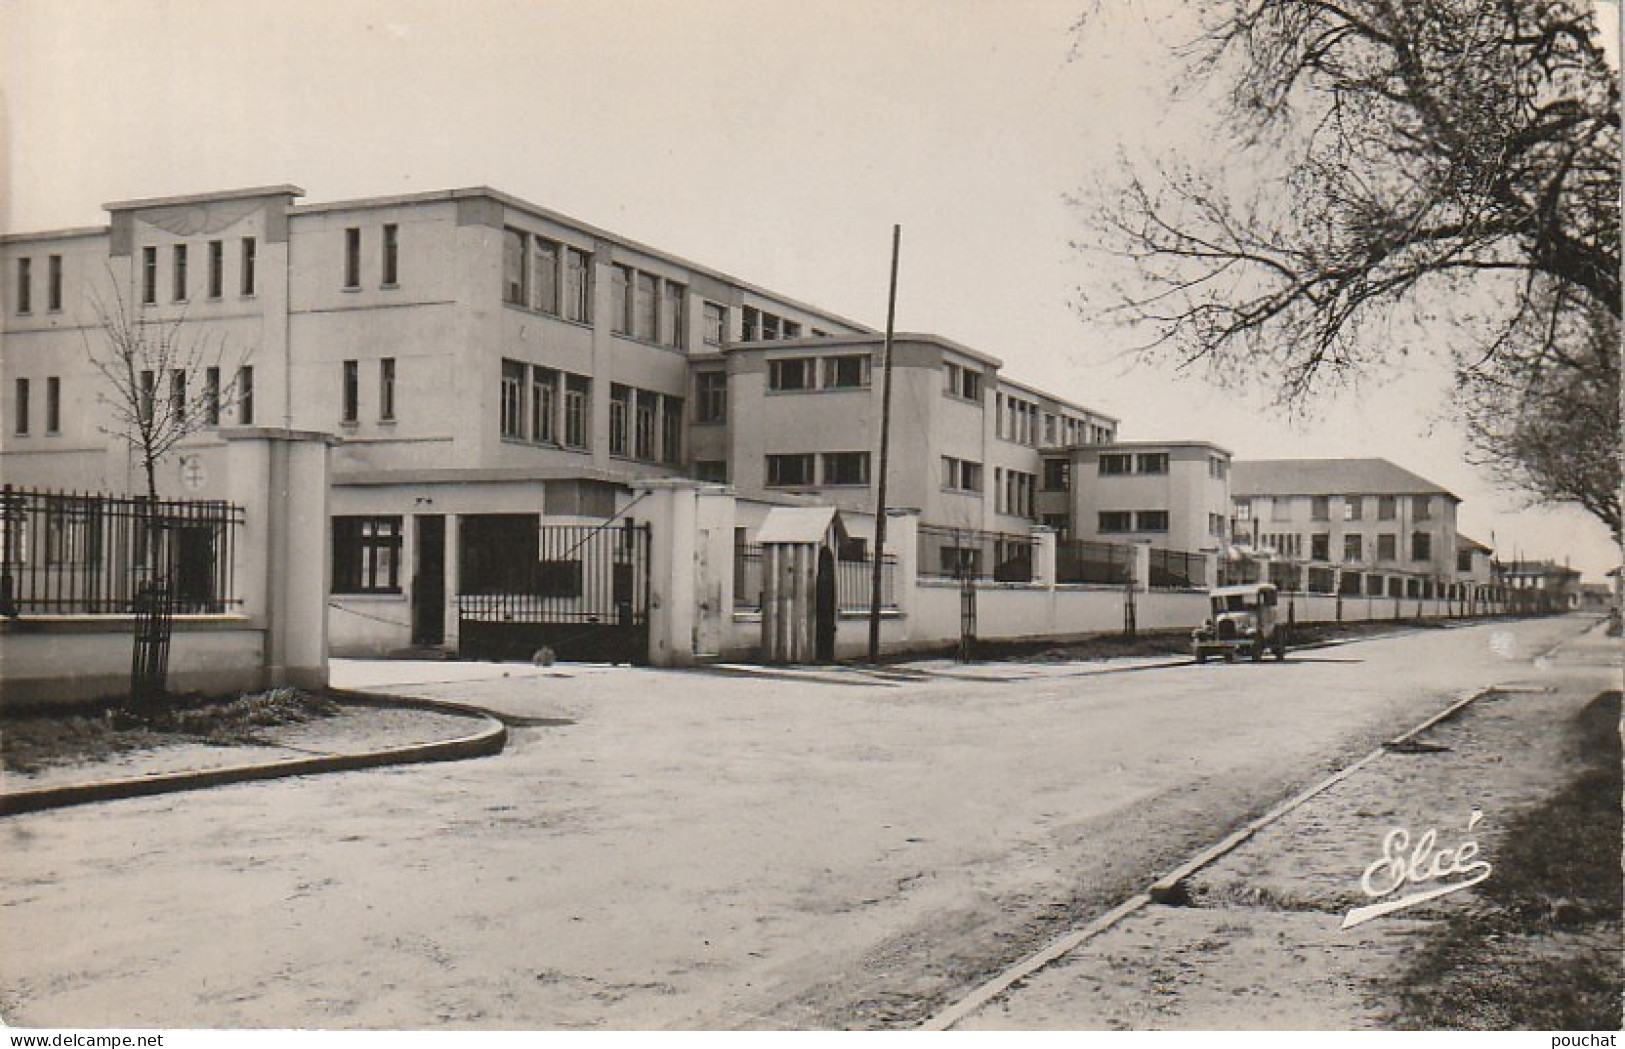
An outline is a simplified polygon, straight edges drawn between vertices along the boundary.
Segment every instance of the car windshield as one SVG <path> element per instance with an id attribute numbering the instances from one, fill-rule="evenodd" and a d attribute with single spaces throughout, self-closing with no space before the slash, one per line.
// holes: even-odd
<path id="1" fill-rule="evenodd" d="M 1215 596 L 1212 601 L 1215 612 L 1237 612 L 1254 610 L 1257 606 L 1256 595 L 1234 594 L 1235 595 Z"/>

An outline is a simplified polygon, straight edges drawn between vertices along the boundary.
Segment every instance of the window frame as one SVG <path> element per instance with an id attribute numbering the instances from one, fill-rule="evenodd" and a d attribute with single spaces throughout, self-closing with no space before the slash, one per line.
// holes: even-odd
<path id="1" fill-rule="evenodd" d="M 404 521 L 402 515 L 337 515 L 332 518 L 332 588 L 334 594 L 400 594 Z"/>
<path id="2" fill-rule="evenodd" d="M 399 225 L 395 223 L 384 223 L 381 228 L 380 251 L 380 287 L 385 288 L 393 288 L 399 285 Z"/>
<path id="3" fill-rule="evenodd" d="M 346 359 L 342 361 L 341 384 L 341 424 L 354 426 L 359 420 L 359 359 Z"/>
<path id="4" fill-rule="evenodd" d="M 380 422 L 394 422 L 396 418 L 396 395 L 397 363 L 394 357 L 379 358 L 379 401 L 378 418 Z"/>
<path id="5" fill-rule="evenodd" d="M 796 453 L 770 454 L 765 456 L 765 487 L 778 488 L 816 486 L 816 454 L 809 453 Z M 784 474 L 784 467 L 793 463 L 798 467 L 805 467 L 804 471 L 799 469 L 794 472 L 799 475 L 805 473 L 805 479 L 798 480 L 786 478 Z"/>

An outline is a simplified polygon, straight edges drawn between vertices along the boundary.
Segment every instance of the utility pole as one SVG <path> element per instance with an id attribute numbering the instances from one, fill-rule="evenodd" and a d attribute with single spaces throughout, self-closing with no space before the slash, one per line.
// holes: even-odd
<path id="1" fill-rule="evenodd" d="M 876 501 L 868 643 L 870 663 L 879 663 L 883 569 L 886 529 L 889 438 L 893 371 L 893 342 L 900 236 L 900 225 L 894 225 L 893 231 L 887 316 L 883 352 L 882 406 L 880 427 L 879 456 Z"/>

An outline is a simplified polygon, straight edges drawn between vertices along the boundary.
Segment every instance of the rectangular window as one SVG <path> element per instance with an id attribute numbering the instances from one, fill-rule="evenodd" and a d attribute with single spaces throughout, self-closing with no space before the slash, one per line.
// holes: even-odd
<path id="1" fill-rule="evenodd" d="M 1209 470 L 1210 478 L 1221 481 L 1227 478 L 1229 462 L 1225 458 L 1218 456 L 1209 456 Z"/>
<path id="2" fill-rule="evenodd" d="M 28 435 L 30 431 L 30 380 L 26 378 L 17 378 L 15 382 L 14 408 L 15 432 L 19 435 Z"/>
<path id="3" fill-rule="evenodd" d="M 1132 513 L 1127 511 L 1101 511 L 1098 515 L 1098 531 L 1103 534 L 1110 533 L 1126 533 L 1133 530 L 1132 519 Z"/>
<path id="4" fill-rule="evenodd" d="M 814 388 L 816 358 L 790 358 L 769 361 L 769 389 L 775 391 L 795 391 L 808 390 Z"/>
<path id="5" fill-rule="evenodd" d="M 704 305 L 704 341 L 711 345 L 723 345 L 727 339 L 727 311 L 726 307 L 707 301 Z"/>
<path id="6" fill-rule="evenodd" d="M 581 323 L 590 323 L 592 315 L 591 306 L 591 258 L 589 254 L 574 248 L 567 248 L 565 252 L 564 303 L 566 319 Z"/>
<path id="7" fill-rule="evenodd" d="M 524 386 L 526 379 L 526 366 L 519 361 L 502 360 L 499 417 L 500 436 L 504 438 L 524 439 Z"/>
<path id="8" fill-rule="evenodd" d="M 341 516 L 333 518 L 333 540 L 332 585 L 335 593 L 399 593 L 399 576 L 402 535 L 402 518 L 398 516 Z"/>
<path id="9" fill-rule="evenodd" d="M 1359 496 L 1346 496 L 1343 500 L 1343 521 L 1354 521 L 1361 520 L 1363 516 L 1363 498 Z"/>
<path id="10" fill-rule="evenodd" d="M 1426 562 L 1431 560 L 1431 534 L 1427 532 L 1416 532 L 1412 534 L 1411 553 L 1411 561 L 1416 562 Z"/>
<path id="11" fill-rule="evenodd" d="M 761 328 L 760 321 L 760 311 L 750 306 L 743 306 L 741 314 L 741 341 L 748 342 L 759 341 Z"/>
<path id="12" fill-rule="evenodd" d="M 1413 518 L 1417 521 L 1426 521 L 1432 518 L 1431 506 L 1431 496 L 1420 495 L 1413 497 Z"/>
<path id="13" fill-rule="evenodd" d="M 590 378 L 570 374 L 566 379 L 564 399 L 564 446 L 574 448 L 587 448 L 589 443 L 588 408 L 590 393 Z"/>
<path id="14" fill-rule="evenodd" d="M 32 309 L 32 259 L 26 257 L 17 259 L 17 278 L 16 311 L 20 314 L 29 314 Z"/>
<path id="15" fill-rule="evenodd" d="M 814 468 L 815 458 L 813 454 L 767 455 L 767 485 L 771 487 L 810 485 L 814 483 Z"/>
<path id="16" fill-rule="evenodd" d="M 156 304 L 157 299 L 157 246 L 145 246 L 142 250 L 142 303 L 148 305 Z"/>
<path id="17" fill-rule="evenodd" d="M 379 364 L 379 421 L 393 421 L 395 417 L 395 396 L 396 362 L 395 358 L 381 358 Z"/>
<path id="18" fill-rule="evenodd" d="M 210 366 L 205 369 L 205 388 L 204 407 L 206 424 L 212 426 L 218 426 L 220 422 L 221 406 L 221 372 L 219 366 Z"/>
<path id="19" fill-rule="evenodd" d="M 385 287 L 392 287 L 398 284 L 398 263 L 399 259 L 398 224 L 384 224 L 382 228 L 381 245 L 381 284 Z"/>
<path id="20" fill-rule="evenodd" d="M 659 395 L 650 391 L 636 390 L 634 429 L 634 458 L 645 461 L 653 461 L 656 455 L 655 442 Z"/>
<path id="21" fill-rule="evenodd" d="M 1137 472 L 1141 474 L 1156 475 L 1168 474 L 1169 458 L 1167 453 L 1140 453 L 1137 457 Z"/>
<path id="22" fill-rule="evenodd" d="M 635 290 L 634 337 L 644 341 L 653 342 L 657 340 L 659 315 L 659 278 L 649 274 L 638 272 L 634 274 Z"/>
<path id="23" fill-rule="evenodd" d="M 982 493 L 982 464 L 945 456 L 942 458 L 943 468 L 943 488 L 955 491 Z"/>
<path id="24" fill-rule="evenodd" d="M 691 473 L 695 480 L 716 483 L 727 483 L 728 477 L 727 462 L 723 460 L 696 460 L 693 465 Z"/>
<path id="25" fill-rule="evenodd" d="M 683 285 L 667 281 L 663 286 L 663 306 L 661 312 L 661 343 L 669 347 L 680 349 L 686 346 L 685 323 L 685 298 L 686 290 Z"/>
<path id="26" fill-rule="evenodd" d="M 631 389 L 621 384 L 612 384 L 610 393 L 609 438 L 609 450 L 611 455 L 624 456 L 628 454 L 629 438 L 629 420 L 631 396 Z"/>
<path id="27" fill-rule="evenodd" d="M 253 296 L 256 292 L 256 277 L 257 243 L 255 237 L 243 237 L 241 243 L 241 261 L 240 284 L 241 296 Z"/>
<path id="28" fill-rule="evenodd" d="M 661 402 L 661 435 L 660 458 L 663 463 L 676 465 L 682 461 L 682 447 L 684 403 L 682 399 L 663 395 Z"/>
<path id="29" fill-rule="evenodd" d="M 696 422 L 703 424 L 724 423 L 727 416 L 727 374 L 721 371 L 696 372 Z"/>
<path id="30" fill-rule="evenodd" d="M 841 485 L 857 486 L 870 484 L 870 456 L 868 452 L 832 452 L 823 454 L 823 484 L 832 486 Z"/>
<path id="31" fill-rule="evenodd" d="M 1363 537 L 1357 534 L 1344 535 L 1343 560 L 1347 563 L 1358 563 L 1364 559 Z"/>
<path id="32" fill-rule="evenodd" d="M 1377 539 L 1377 559 L 1383 561 L 1392 561 L 1397 559 L 1397 536 L 1393 534 L 1378 534 Z"/>
<path id="33" fill-rule="evenodd" d="M 556 406 L 559 372 L 539 367 L 531 367 L 531 395 L 530 399 L 531 419 L 530 433 L 533 440 L 548 443 L 557 443 Z"/>
<path id="34" fill-rule="evenodd" d="M 980 403 L 982 399 L 982 376 L 980 372 L 969 368 L 958 368 L 958 388 L 955 392 L 962 398 Z"/>
<path id="35" fill-rule="evenodd" d="M 344 288 L 352 290 L 359 288 L 361 283 L 361 232 L 359 228 L 353 227 L 345 229 L 344 279 Z"/>
<path id="36" fill-rule="evenodd" d="M 208 298 L 219 299 L 226 290 L 226 242 L 222 240 L 209 240 L 208 245 Z"/>
<path id="37" fill-rule="evenodd" d="M 1322 562 L 1330 560 L 1329 547 L 1330 534 L 1324 533 L 1311 534 L 1310 559 Z"/>
<path id="38" fill-rule="evenodd" d="M 1221 538 L 1225 537 L 1225 517 L 1221 514 L 1213 513 L 1209 513 L 1209 533 L 1212 537 Z"/>
<path id="39" fill-rule="evenodd" d="M 612 292 L 612 331 L 618 334 L 629 335 L 632 330 L 632 271 L 624 266 L 614 264 L 611 268 Z"/>
<path id="40" fill-rule="evenodd" d="M 1167 532 L 1169 525 L 1169 513 L 1164 510 L 1152 510 L 1150 511 L 1137 511 L 1136 516 L 1136 530 L 1140 532 Z"/>
<path id="41" fill-rule="evenodd" d="M 760 315 L 761 331 L 761 337 L 765 342 L 779 339 L 781 335 L 781 318 L 774 314 L 762 311 Z"/>
<path id="42" fill-rule="evenodd" d="M 1266 497 L 1271 499 L 1271 521 L 1276 522 L 1291 521 L 1291 504 L 1290 497 L 1282 496 Z"/>
<path id="43" fill-rule="evenodd" d="M 786 339 L 796 338 L 801 335 L 802 327 L 800 323 L 789 319 L 782 320 L 782 336 Z"/>
<path id="44" fill-rule="evenodd" d="M 153 419 L 157 392 L 157 379 L 155 371 L 150 369 L 145 369 L 140 372 L 139 382 L 137 412 L 138 420 L 143 423 L 149 422 Z"/>
<path id="45" fill-rule="evenodd" d="M 1049 458 L 1044 460 L 1043 467 L 1043 485 L 1045 491 L 1067 491 L 1070 487 L 1070 460 L 1062 458 Z"/>
<path id="46" fill-rule="evenodd" d="M 1241 521 L 1250 521 L 1252 514 L 1252 506 L 1250 502 L 1244 501 L 1238 501 L 1233 504 L 1233 515 L 1236 520 Z"/>
<path id="47" fill-rule="evenodd" d="M 63 301 L 63 259 L 61 255 L 53 254 L 48 257 L 47 282 L 47 310 L 52 311 L 61 311 Z"/>
<path id="48" fill-rule="evenodd" d="M 1325 521 L 1330 519 L 1329 496 L 1313 496 L 1311 502 L 1311 519 L 1317 521 Z"/>
<path id="49" fill-rule="evenodd" d="M 343 360 L 342 365 L 342 385 L 341 422 L 352 424 L 357 421 L 359 413 L 359 362 L 355 360 Z"/>
<path id="50" fill-rule="evenodd" d="M 173 302 L 185 302 L 188 298 L 188 276 L 187 272 L 188 258 L 188 246 L 184 244 L 177 244 L 172 247 Z"/>
<path id="51" fill-rule="evenodd" d="M 823 382 L 824 388 L 867 388 L 870 384 L 871 361 L 869 355 L 845 355 L 823 359 L 824 377 Z"/>
<path id="52" fill-rule="evenodd" d="M 238 368 L 236 388 L 238 421 L 242 425 L 251 425 L 254 420 L 254 374 L 252 365 Z"/>
<path id="53" fill-rule="evenodd" d="M 527 292 L 526 237 L 522 232 L 508 227 L 503 233 L 503 302 L 516 305 L 525 305 Z"/>
<path id="54" fill-rule="evenodd" d="M 1131 472 L 1132 456 L 1126 453 L 1104 453 L 1099 456 L 1099 474 L 1103 476 L 1115 476 L 1126 475 Z"/>
<path id="55" fill-rule="evenodd" d="M 60 433 L 61 414 L 60 409 L 60 378 L 56 376 L 46 378 L 45 427 L 45 431 L 49 436 Z"/>
<path id="56" fill-rule="evenodd" d="M 560 245 L 538 237 L 533 239 L 533 274 L 534 292 L 532 301 L 534 308 L 542 312 L 555 315 L 560 314 Z"/>
<path id="57" fill-rule="evenodd" d="M 172 417 L 178 422 L 184 422 L 187 409 L 187 373 L 182 369 L 172 369 L 170 375 L 169 410 Z"/>
<path id="58" fill-rule="evenodd" d="M 1397 497 L 1388 495 L 1378 497 L 1378 520 L 1395 520 L 1397 515 Z"/>

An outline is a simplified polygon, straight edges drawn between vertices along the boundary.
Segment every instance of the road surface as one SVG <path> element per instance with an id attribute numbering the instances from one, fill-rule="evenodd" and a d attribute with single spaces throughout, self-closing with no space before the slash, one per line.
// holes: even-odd
<path id="1" fill-rule="evenodd" d="M 1086 673 L 1088 665 L 996 665 L 912 682 L 836 674 L 836 683 L 717 673 L 569 667 L 429 666 L 437 682 L 390 690 L 472 701 L 536 719 L 495 759 L 251 784 L 0 820 L 0 1016 L 15 1026 L 373 1028 L 842 1028 L 910 1025 L 1051 937 L 1100 914 L 1200 847 L 1466 692 L 1528 676 L 1539 653 L 1591 624 L 1572 618 L 1461 626 L 1295 654 L 1289 661 Z M 376 664 L 341 668 L 353 680 L 385 680 L 410 668 Z"/>

